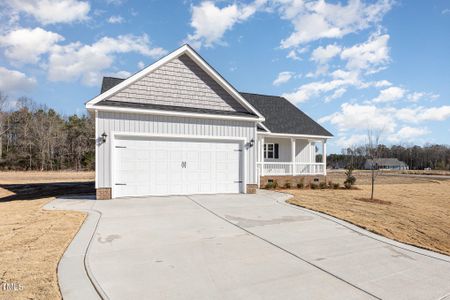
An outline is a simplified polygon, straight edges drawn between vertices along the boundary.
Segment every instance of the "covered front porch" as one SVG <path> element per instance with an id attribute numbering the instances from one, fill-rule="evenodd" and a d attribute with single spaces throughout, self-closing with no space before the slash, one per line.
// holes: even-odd
<path id="1" fill-rule="evenodd" d="M 265 133 L 259 134 L 258 135 L 257 147 L 258 155 L 257 163 L 258 177 L 265 176 L 309 176 L 326 175 L 326 143 L 327 139 L 323 137 L 292 135 Z"/>

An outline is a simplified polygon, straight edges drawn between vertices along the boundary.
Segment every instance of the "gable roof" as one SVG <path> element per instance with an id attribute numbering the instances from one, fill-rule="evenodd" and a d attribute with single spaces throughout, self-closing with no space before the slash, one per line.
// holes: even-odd
<path id="1" fill-rule="evenodd" d="M 265 117 L 265 122 L 258 124 L 258 132 L 268 132 L 268 130 L 273 133 L 292 134 L 333 137 L 333 135 L 299 109 L 289 101 L 283 97 L 240 92 L 240 94 Z M 114 106 L 169 110 L 182 111 L 186 111 L 187 107 L 166 107 L 159 105 L 140 104 L 111 101 L 103 101 L 99 103 L 105 105 Z M 125 79 L 110 77 L 104 77 L 102 83 L 101 91 L 104 92 L 112 88 L 116 85 L 125 80 Z M 244 115 L 243 113 L 235 112 L 228 112 L 218 111 L 214 112 L 209 110 L 193 109 L 187 110 L 191 112 L 216 113 L 221 114 L 226 113 L 232 115 Z"/>
<path id="2" fill-rule="evenodd" d="M 317 136 L 332 137 L 333 135 L 303 112 L 289 101 L 283 97 L 240 92 L 242 96 L 265 117 L 265 120 L 262 124 L 272 133 L 308 135 Z"/>
<path id="3" fill-rule="evenodd" d="M 253 115 L 258 117 L 259 121 L 263 121 L 264 117 L 251 105 L 235 89 L 196 52 L 188 45 L 184 45 L 151 65 L 138 72 L 126 79 L 120 82 L 116 79 L 109 79 L 104 83 L 108 83 L 102 86 L 102 93 L 86 103 L 86 107 L 88 110 L 98 108 L 94 106 L 101 101 L 104 100 L 122 90 L 152 72 L 170 61 L 183 55 L 187 55 L 214 80 L 249 112 L 249 115 Z M 112 86 L 115 82 L 116 85 L 110 87 L 110 83 Z"/>

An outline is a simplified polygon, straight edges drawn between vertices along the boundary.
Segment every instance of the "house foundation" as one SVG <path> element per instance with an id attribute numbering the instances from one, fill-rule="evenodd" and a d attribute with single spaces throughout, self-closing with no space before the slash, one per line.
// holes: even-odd
<path id="1" fill-rule="evenodd" d="M 294 189 L 298 183 L 302 183 L 306 186 L 312 184 L 310 183 L 315 183 L 326 182 L 326 176 L 322 175 L 298 175 L 294 176 L 290 175 L 277 175 L 273 176 L 260 176 L 260 188 L 265 188 L 269 182 L 276 182 L 279 187 L 284 187 L 286 183 L 290 183 Z"/>
<path id="2" fill-rule="evenodd" d="M 99 200 L 108 200 L 112 198 L 111 188 L 97 188 L 96 191 L 96 199 Z"/>

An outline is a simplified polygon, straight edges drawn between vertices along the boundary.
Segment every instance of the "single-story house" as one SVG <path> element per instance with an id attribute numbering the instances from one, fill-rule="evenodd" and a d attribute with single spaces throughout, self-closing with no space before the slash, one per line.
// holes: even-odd
<path id="1" fill-rule="evenodd" d="M 333 135 L 283 97 L 246 93 L 239 92 L 188 45 L 183 46 L 126 79 L 104 77 L 100 94 L 86 103 L 86 108 L 95 115 L 96 157 L 96 180 L 97 200 L 129 196 L 202 194 L 213 193 L 254 193 L 257 187 L 272 179 L 299 176 L 326 176 L 326 141 Z"/>
<path id="2" fill-rule="evenodd" d="M 401 161 L 396 158 L 377 158 L 373 159 L 367 159 L 364 165 L 364 169 L 369 170 L 371 170 L 373 165 L 375 165 L 375 169 L 390 170 L 407 170 L 410 168 L 409 167 L 405 162 Z"/>

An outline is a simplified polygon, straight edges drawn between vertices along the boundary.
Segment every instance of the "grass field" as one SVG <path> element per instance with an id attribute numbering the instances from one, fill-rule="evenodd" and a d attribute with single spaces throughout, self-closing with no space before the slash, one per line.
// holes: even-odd
<path id="1" fill-rule="evenodd" d="M 377 233 L 392 239 L 424 248 L 450 255 L 450 180 L 433 180 L 421 178 L 413 178 L 385 176 L 378 176 L 375 187 L 375 197 L 378 201 L 371 202 L 366 199 L 370 197 L 370 176 L 368 172 L 356 172 L 357 182 L 356 189 L 350 190 L 341 189 L 335 190 L 312 190 L 306 189 L 302 190 L 296 189 L 286 190 L 295 196 L 288 202 L 307 208 L 328 214 L 347 221 L 373 232 Z M 326 179 L 342 183 L 345 175 L 341 173 L 332 173 Z"/>
<path id="2" fill-rule="evenodd" d="M 19 283 L 24 290 L 15 292 L 0 290 L 0 299 L 56 299 L 61 298 L 58 285 L 56 271 L 57 265 L 62 255 L 85 219 L 85 213 L 60 211 L 43 211 L 42 206 L 55 198 L 44 196 L 49 195 L 57 196 L 66 193 L 75 194 L 79 192 L 83 193 L 92 188 L 93 172 L 0 172 L 0 226 L 2 234 L 0 236 L 0 283 Z"/>

